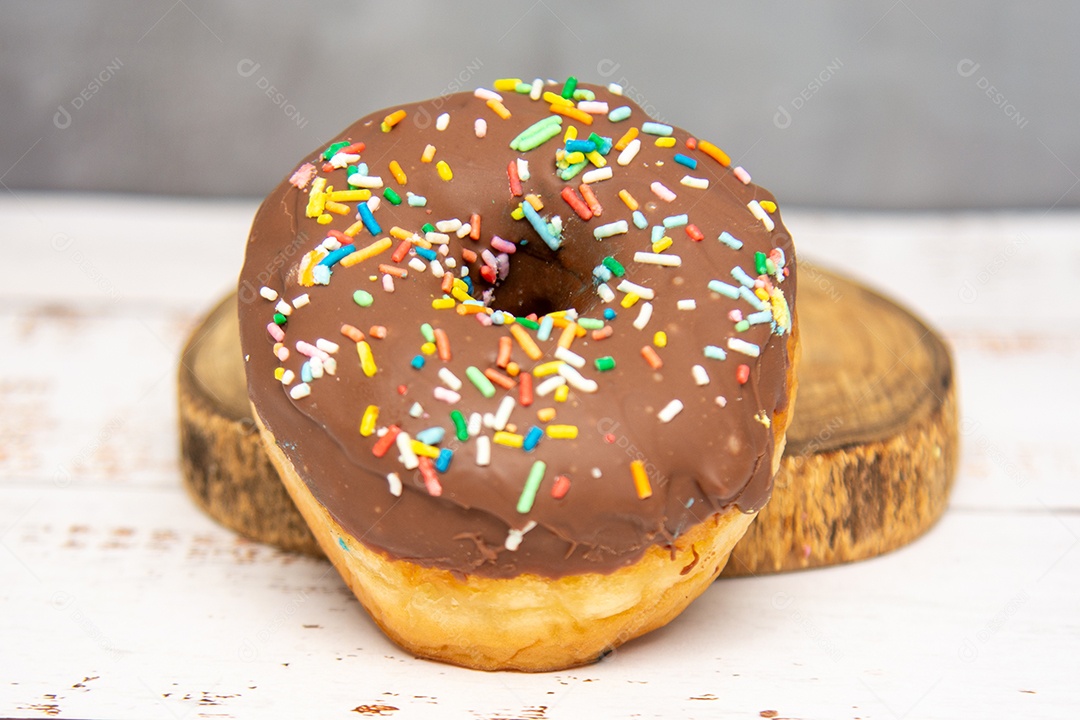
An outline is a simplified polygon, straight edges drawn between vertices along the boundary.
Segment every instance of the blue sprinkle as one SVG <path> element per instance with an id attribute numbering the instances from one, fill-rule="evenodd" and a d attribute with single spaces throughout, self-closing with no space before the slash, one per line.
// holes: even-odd
<path id="1" fill-rule="evenodd" d="M 660 226 L 653 226 L 651 232 L 651 242 L 655 243 L 659 241 L 664 237 L 665 233 L 665 229 L 662 225 Z"/>
<path id="2" fill-rule="evenodd" d="M 368 176 L 368 165 L 364 162 L 359 162 L 355 167 L 357 172 L 358 172 L 363 176 Z"/>
<path id="3" fill-rule="evenodd" d="M 600 138 L 601 142 L 597 149 L 599 153 L 603 156 L 607 156 L 611 150 L 614 144 L 613 139 L 606 137 Z"/>
<path id="4" fill-rule="evenodd" d="M 749 288 L 753 288 L 755 283 L 754 279 L 747 274 L 740 266 L 735 266 L 731 272 L 732 277 L 738 281 L 742 285 Z"/>
<path id="5" fill-rule="evenodd" d="M 439 472 L 447 472 L 454 454 L 449 448 L 441 448 L 435 463 L 436 470 Z"/>
<path id="6" fill-rule="evenodd" d="M 757 297 L 750 288 L 744 286 L 740 288 L 740 297 L 757 310 L 762 311 L 767 310 L 768 306 Z"/>
<path id="7" fill-rule="evenodd" d="M 540 341 L 546 341 L 550 339 L 553 327 L 553 317 L 549 315 L 545 315 L 541 320 L 537 333 L 537 339 Z"/>
<path id="8" fill-rule="evenodd" d="M 628 119 L 631 115 L 631 107 L 623 105 L 610 111 L 608 115 L 608 120 L 611 122 L 619 122 Z"/>
<path id="9" fill-rule="evenodd" d="M 354 244 L 347 244 L 331 252 L 317 264 L 321 265 L 331 267 L 347 256 L 354 252 L 356 249 Z"/>
<path id="10" fill-rule="evenodd" d="M 316 265 L 312 270 L 312 275 L 314 283 L 320 285 L 328 285 L 332 274 L 330 268 L 324 265 Z"/>
<path id="11" fill-rule="evenodd" d="M 566 153 L 578 152 L 587 153 L 595 151 L 598 149 L 595 143 L 590 140 L 579 140 L 575 139 L 567 142 L 565 147 Z"/>
<path id="12" fill-rule="evenodd" d="M 408 196 L 407 202 L 410 207 L 422 207 L 426 206 L 427 202 L 427 197 L 413 194 Z"/>
<path id="13" fill-rule="evenodd" d="M 713 280 L 708 283 L 708 289 L 721 295 L 733 299 L 737 299 L 741 293 L 739 288 L 728 284 L 718 280 Z"/>
<path id="14" fill-rule="evenodd" d="M 371 211 L 366 202 L 358 203 L 358 214 L 366 229 L 373 235 L 377 235 L 382 232 L 381 228 L 375 219 Z"/>
<path id="15" fill-rule="evenodd" d="M 425 363 L 425 358 L 421 355 L 416 355 L 411 361 L 411 366 L 416 370 L 422 369 Z"/>
<path id="16" fill-rule="evenodd" d="M 663 227 L 667 229 L 684 226 L 688 224 L 688 214 L 682 214 L 680 215 L 676 215 L 665 217 L 663 220 Z"/>
<path id="17" fill-rule="evenodd" d="M 438 445 L 443 439 L 445 435 L 445 428 L 438 426 L 434 426 L 420 431 L 415 434 L 415 439 L 427 445 Z"/>
<path id="18" fill-rule="evenodd" d="M 347 551 L 348 550 L 348 546 L 344 538 L 340 537 L 338 537 L 338 543 L 341 548 L 342 549 Z"/>
<path id="19" fill-rule="evenodd" d="M 635 210 L 632 215 L 633 222 L 635 226 L 639 229 L 644 229 L 648 226 L 648 222 L 646 218 L 643 213 L 639 210 Z"/>
<path id="20" fill-rule="evenodd" d="M 712 359 L 722 360 L 726 359 L 726 351 L 718 346 L 709 345 L 704 348 L 704 353 L 705 357 Z"/>
<path id="21" fill-rule="evenodd" d="M 735 238 L 728 232 L 724 230 L 718 238 L 720 242 L 735 250 L 740 250 L 743 246 L 743 242 Z"/>
<path id="22" fill-rule="evenodd" d="M 526 218 L 540 237 L 551 250 L 556 251 L 561 247 L 563 241 L 553 235 L 548 228 L 547 224 L 539 215 L 529 202 L 523 202 L 522 207 Z"/>
<path id="23" fill-rule="evenodd" d="M 773 320 L 773 316 L 771 310 L 765 310 L 747 315 L 745 318 L 750 325 L 754 325 L 767 323 L 771 323 Z"/>
<path id="24" fill-rule="evenodd" d="M 526 451 L 533 451 L 543 436 L 543 430 L 538 426 L 533 425 L 523 440 L 523 449 Z"/>
<path id="25" fill-rule="evenodd" d="M 601 282 L 606 282 L 610 280 L 612 276 L 611 272 L 605 265 L 597 265 L 593 270 L 593 276 L 597 278 Z"/>
<path id="26" fill-rule="evenodd" d="M 312 382 L 313 378 L 312 372 L 310 366 L 310 361 L 305 361 L 301 367 L 301 378 L 302 382 L 308 383 Z"/>
<path id="27" fill-rule="evenodd" d="M 425 259 L 430 262 L 436 260 L 438 256 L 437 252 L 432 249 L 428 249 L 417 246 L 413 248 L 417 255 Z"/>
<path id="28" fill-rule="evenodd" d="M 676 153 L 674 156 L 674 161 L 691 169 L 696 169 L 698 164 L 697 160 L 680 153 Z"/>
<path id="29" fill-rule="evenodd" d="M 617 315 L 616 311 L 611 308 L 606 308 L 603 313 L 604 318 L 609 321 L 615 319 Z"/>
<path id="30" fill-rule="evenodd" d="M 671 136 L 673 131 L 672 126 L 655 122 L 644 122 L 641 127 L 641 132 L 651 135 L 664 136 Z"/>
<path id="31" fill-rule="evenodd" d="M 493 324 L 498 325 L 504 325 L 506 322 L 506 317 L 502 310 L 496 310 L 491 316 Z"/>

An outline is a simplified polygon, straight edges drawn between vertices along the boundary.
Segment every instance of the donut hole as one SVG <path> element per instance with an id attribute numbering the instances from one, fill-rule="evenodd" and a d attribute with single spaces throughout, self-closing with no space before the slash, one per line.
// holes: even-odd
<path id="1" fill-rule="evenodd" d="M 512 262 L 511 271 L 506 280 L 494 286 L 490 307 L 510 313 L 519 318 L 533 314 L 539 317 L 549 313 L 575 308 L 580 314 L 587 314 L 598 300 L 591 276 L 587 274 L 583 276 L 561 264 L 552 262 L 546 258 L 537 258 L 525 253 L 518 253 Z"/>

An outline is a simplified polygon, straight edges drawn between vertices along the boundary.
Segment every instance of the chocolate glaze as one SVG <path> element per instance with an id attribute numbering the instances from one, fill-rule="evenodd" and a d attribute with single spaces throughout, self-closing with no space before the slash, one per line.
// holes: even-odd
<path id="1" fill-rule="evenodd" d="M 676 148 L 658 148 L 647 134 L 636 158 L 627 168 L 616 165 L 617 150 L 607 156 L 615 177 L 592 185 L 604 209 L 601 217 L 582 222 L 558 195 L 564 186 L 578 187 L 581 177 L 565 183 L 555 175 L 554 155 L 562 135 L 525 154 L 509 149 L 509 140 L 549 112 L 547 103 L 513 93 L 502 93 L 512 117 L 503 121 L 477 97 L 465 92 L 403 107 L 408 117 L 386 134 L 378 126 L 391 109 L 370 114 L 332 139 L 366 142 L 361 158 L 389 187 L 426 196 L 426 207 L 393 206 L 384 200 L 375 214 L 385 236 L 392 225 L 419 232 L 422 223 L 481 214 L 482 240 L 450 238 L 450 255 L 460 260 L 462 247 L 482 251 L 494 235 L 522 244 L 511 258 L 509 278 L 495 290 L 492 306 L 519 314 L 574 308 L 584 317 L 601 317 L 606 306 L 619 312 L 608 339 L 579 338 L 571 348 L 589 361 L 581 372 L 601 385 L 594 395 L 572 391 L 566 403 L 538 397 L 532 407 L 517 406 L 510 420 L 522 434 L 535 424 L 537 408 L 556 407 L 555 423 L 579 426 L 577 440 L 543 439 L 532 453 L 494 444 L 490 467 L 475 466 L 476 441 L 457 442 L 448 413 L 494 412 L 504 392 L 485 400 L 465 378 L 465 367 L 493 368 L 502 327 L 483 327 L 475 317 L 431 308 L 431 300 L 442 296 L 437 278 L 410 270 L 391 295 L 383 292 L 375 266 L 390 262 L 389 252 L 350 268 L 336 266 L 329 286 L 299 287 L 297 263 L 333 229 L 343 230 L 354 222 L 355 205 L 325 226 L 304 215 L 309 193 L 283 181 L 266 199 L 253 222 L 240 281 L 240 324 L 250 395 L 257 411 L 316 498 L 349 534 L 389 556 L 465 574 L 505 578 L 528 572 L 551 578 L 583 572 L 610 572 L 637 561 L 650 545 L 666 545 L 688 528 L 734 503 L 746 513 L 760 508 L 770 496 L 773 434 L 754 414 L 770 417 L 787 405 L 788 336 L 775 334 L 767 323 L 737 334 L 727 313 L 751 308 L 705 289 L 712 278 L 734 284 L 729 271 L 737 264 L 754 275 L 754 252 L 782 248 L 792 274 L 780 285 L 794 311 L 795 257 L 790 237 L 775 211 L 772 233 L 747 210 L 749 200 L 772 200 L 767 190 L 741 181 L 702 151 L 686 149 L 687 133 L 675 127 Z M 380 406 L 379 427 L 395 423 L 411 434 L 436 424 L 448 428 L 444 445 L 455 449 L 452 464 L 441 476 L 442 497 L 430 497 L 417 471 L 404 471 L 394 447 L 380 460 L 370 451 L 377 438 L 358 434 L 360 418 L 369 403 Z M 591 233 L 596 225 L 632 217 L 616 194 L 622 188 L 634 195 L 651 226 L 668 216 L 687 212 L 706 240 L 693 243 L 681 227 L 669 230 L 683 267 L 656 267 L 633 262 L 634 251 L 650 251 L 650 232 L 630 226 L 630 233 L 599 241 Z M 590 271 L 608 254 L 623 262 L 630 281 L 656 289 L 653 318 L 643 331 L 631 326 L 639 310 L 600 302 Z M 517 156 L 530 160 L 531 178 L 522 185 L 543 199 L 542 217 L 562 216 L 563 249 L 551 252 L 528 223 L 510 218 L 521 199 L 510 196 L 506 167 Z M 321 337 L 341 344 L 336 375 L 313 381 L 311 396 L 294 401 L 272 374 L 280 364 L 299 375 L 304 357 L 294 349 L 297 339 L 313 343 Z M 434 354 L 420 371 L 409 366 L 423 341 L 419 327 L 425 321 L 448 332 L 454 357 L 447 365 L 465 382 L 460 403 L 450 407 L 432 396 L 442 364 Z M 312 303 L 292 312 L 285 330 L 289 360 L 279 364 L 266 330 L 275 306 L 257 295 L 265 284 L 289 300 L 308 292 Z M 596 115 L 591 128 L 569 119 L 562 124 L 615 139 L 649 119 L 635 103 L 600 88 L 586 85 L 613 108 L 629 104 L 634 114 L 618 124 Z M 369 339 L 380 370 L 372 379 L 362 374 L 352 342 L 339 333 L 342 322 L 361 328 L 386 325 L 386 339 Z M 520 515 L 515 508 L 529 469 L 537 458 L 548 465 L 532 511 Z M 723 346 L 734 335 L 762 346 L 760 359 L 729 352 L 724 361 L 705 359 L 704 345 Z M 668 333 L 661 371 L 652 371 L 639 353 L 659 329 Z M 639 500 L 629 470 L 631 459 L 644 461 L 654 494 Z M 454 171 L 447 183 L 420 156 L 429 142 Z M 531 522 L 537 523 L 514 552 L 503 548 L 509 530 Z M 686 407 L 671 423 L 660 423 L 656 413 L 675 397 Z M 551 498 L 552 479 L 561 473 L 573 482 L 564 499 Z M 345 169 L 318 173 L 337 189 L 348 189 Z M 393 470 L 405 482 L 402 497 L 391 496 L 385 476 Z M 707 367 L 711 382 L 699 388 L 690 376 L 693 363 Z M 664 203 L 649 188 L 656 179 L 679 195 Z M 591 361 L 607 354 L 616 358 L 616 369 L 600 374 Z M 711 180 L 707 191 L 681 186 L 684 174 Z M 736 252 L 716 240 L 725 229 L 746 244 Z M 371 291 L 375 304 L 362 309 L 351 298 L 357 288 Z M 397 159 L 409 178 L 400 188 L 386 167 Z M 677 151 L 699 160 L 695 171 L 671 160 Z M 748 384 L 738 384 L 735 369 L 744 362 L 752 367 Z M 437 132 L 433 119 L 443 111 L 452 116 L 448 130 Z M 476 139 L 473 124 L 477 117 L 487 120 L 487 137 Z M 525 370 L 534 366 L 515 343 L 513 358 Z M 429 417 L 413 419 L 407 411 L 418 400 Z M 678 311 L 677 300 L 696 298 L 697 310 Z M 559 332 L 540 345 L 550 361 Z M 365 230 L 355 237 L 357 248 L 376 240 Z M 322 166 L 321 147 L 304 160 Z M 478 293 L 488 286 L 472 267 Z"/>

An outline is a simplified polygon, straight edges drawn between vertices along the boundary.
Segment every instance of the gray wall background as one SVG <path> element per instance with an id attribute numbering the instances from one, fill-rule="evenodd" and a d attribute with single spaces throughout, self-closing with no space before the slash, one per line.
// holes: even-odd
<path id="1" fill-rule="evenodd" d="M 708 2 L 454 2 L 427 1 L 285 3 L 181 1 L 0 2 L 0 184 L 9 191 L 43 189 L 253 197 L 267 192 L 300 158 L 358 116 L 395 103 L 483 85 L 507 75 L 624 83 L 633 96 L 665 119 L 714 140 L 787 204 L 837 207 L 924 208 L 1075 207 L 1079 206 L 1080 6 L 1067 2 L 924 2 L 913 0 L 801 3 L 769 1 L 731 5 Z"/>

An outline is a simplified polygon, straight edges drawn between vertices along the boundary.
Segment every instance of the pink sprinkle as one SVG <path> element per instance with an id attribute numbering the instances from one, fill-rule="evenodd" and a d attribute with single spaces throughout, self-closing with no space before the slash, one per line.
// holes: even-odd
<path id="1" fill-rule="evenodd" d="M 290 354 L 289 350 L 286 346 L 282 345 L 276 350 L 276 355 L 280 362 L 284 362 L 288 359 Z"/>
<path id="2" fill-rule="evenodd" d="M 747 171 L 740 166 L 734 167 L 733 174 L 743 183 L 748 185 L 751 181 L 751 177 Z"/>
<path id="3" fill-rule="evenodd" d="M 382 280 L 382 284 L 384 291 L 390 293 L 394 292 L 395 288 L 393 276 L 388 274 L 384 274 Z"/>
<path id="4" fill-rule="evenodd" d="M 516 252 L 516 245 L 513 243 L 503 239 L 497 236 L 493 236 L 490 242 L 491 247 L 496 250 L 503 253 L 512 254 Z"/>
<path id="5" fill-rule="evenodd" d="M 284 342 L 285 335 L 281 328 L 275 323 L 272 322 L 267 325 L 267 331 L 276 342 Z"/>
<path id="6" fill-rule="evenodd" d="M 489 266 L 493 268 L 497 268 L 497 262 L 494 254 L 488 249 L 484 249 L 481 253 L 481 257 L 484 263 Z"/>
<path id="7" fill-rule="evenodd" d="M 490 316 L 485 313 L 477 313 L 475 316 L 477 320 L 481 325 L 486 327 L 491 326 L 493 322 Z"/>
<path id="8" fill-rule="evenodd" d="M 730 311 L 728 315 L 729 319 L 733 322 L 740 322 L 743 318 L 741 310 L 736 308 Z"/>
<path id="9" fill-rule="evenodd" d="M 439 400 L 449 404 L 453 404 L 459 401 L 461 397 L 460 394 L 447 388 L 441 386 L 437 386 L 433 390 L 434 397 Z"/>
<path id="10" fill-rule="evenodd" d="M 298 340 L 296 344 L 296 350 L 301 353 L 309 357 L 313 358 L 317 357 L 321 360 L 325 360 L 329 358 L 329 354 L 313 345 L 302 340 Z"/>
<path id="11" fill-rule="evenodd" d="M 291 176 L 289 182 L 299 189 L 304 189 L 317 173 L 316 167 L 310 163 L 305 163 L 298 168 Z"/>
<path id="12" fill-rule="evenodd" d="M 675 193 L 658 181 L 654 181 L 650 186 L 651 190 L 661 199 L 667 202 L 671 202 L 676 199 L 677 195 Z"/>

